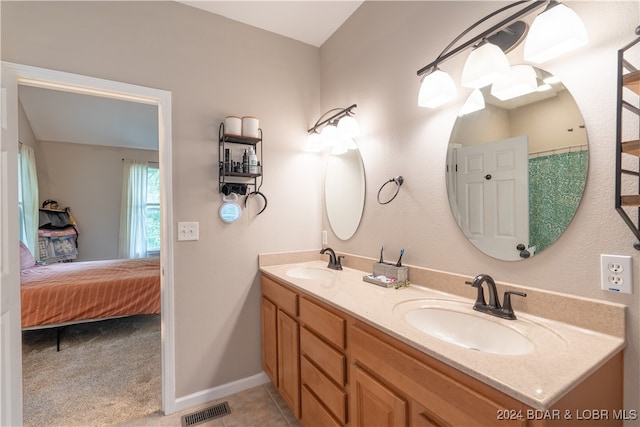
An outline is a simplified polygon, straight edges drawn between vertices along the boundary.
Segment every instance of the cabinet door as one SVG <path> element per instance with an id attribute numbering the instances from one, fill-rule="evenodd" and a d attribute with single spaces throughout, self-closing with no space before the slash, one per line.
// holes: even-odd
<path id="1" fill-rule="evenodd" d="M 265 298 L 262 298 L 261 310 L 262 332 L 262 365 L 265 372 L 270 378 L 274 385 L 278 386 L 277 353 L 277 309 L 275 305 Z"/>
<path id="2" fill-rule="evenodd" d="M 440 418 L 431 411 L 414 401 L 411 401 L 411 421 L 410 423 L 411 427 L 451 427 L 451 425 Z"/>
<path id="3" fill-rule="evenodd" d="M 388 427 L 398 427 L 407 425 L 407 405 L 404 399 L 386 386 L 355 365 L 352 365 L 351 398 L 351 416 L 352 426 L 357 427 L 367 427 L 371 426 Z"/>
<path id="4" fill-rule="evenodd" d="M 277 311 L 278 375 L 278 388 L 282 396 L 296 417 L 300 419 L 300 379 L 299 356 L 299 327 L 298 322 L 281 310 Z"/>

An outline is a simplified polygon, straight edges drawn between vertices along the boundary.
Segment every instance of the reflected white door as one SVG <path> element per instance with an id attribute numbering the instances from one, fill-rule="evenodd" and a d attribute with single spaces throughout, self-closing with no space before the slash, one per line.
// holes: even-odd
<path id="1" fill-rule="evenodd" d="M 528 140 L 525 135 L 494 142 L 465 147 L 457 150 L 458 169 L 457 184 L 457 203 L 461 213 L 460 222 L 463 230 L 472 243 L 484 252 L 499 259 L 510 260 L 520 260 L 520 252 L 515 248 L 520 244 L 529 245 L 528 178 Z"/>
<path id="2" fill-rule="evenodd" d="M 0 110 L 1 131 L 0 140 L 0 425 L 22 425 L 22 379 L 19 268 L 19 238 L 16 224 L 18 224 L 17 169 L 18 136 L 17 99 L 17 81 L 16 72 L 2 65 L 2 102 Z"/>

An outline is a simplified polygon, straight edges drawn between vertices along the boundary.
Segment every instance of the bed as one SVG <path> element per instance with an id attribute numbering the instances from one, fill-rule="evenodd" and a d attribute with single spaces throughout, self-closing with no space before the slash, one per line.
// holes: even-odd
<path id="1" fill-rule="evenodd" d="M 61 327 L 72 324 L 143 314 L 160 314 L 160 263 L 158 258 L 143 258 L 60 263 L 45 265 L 35 265 L 29 262 L 21 263 L 21 318 L 23 330 L 45 328 Z"/>

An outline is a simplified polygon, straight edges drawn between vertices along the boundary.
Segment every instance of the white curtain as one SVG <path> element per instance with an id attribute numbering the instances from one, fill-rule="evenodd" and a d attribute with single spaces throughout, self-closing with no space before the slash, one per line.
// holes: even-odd
<path id="1" fill-rule="evenodd" d="M 20 209 L 20 239 L 29 249 L 36 260 L 39 260 L 38 241 L 38 235 L 37 231 L 39 222 L 38 185 L 35 155 L 33 148 L 20 143 L 19 148 L 19 193 L 20 201 L 19 205 Z"/>
<path id="2" fill-rule="evenodd" d="M 120 258 L 141 258 L 147 256 L 146 227 L 147 180 L 147 162 L 128 160 L 123 161 L 124 166 L 123 175 L 123 188 L 121 204 L 120 230 L 119 241 L 119 254 Z"/>

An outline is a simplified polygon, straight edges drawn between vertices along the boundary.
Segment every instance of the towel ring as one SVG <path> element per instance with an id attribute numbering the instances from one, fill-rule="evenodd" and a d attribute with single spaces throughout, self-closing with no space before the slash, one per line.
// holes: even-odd
<path id="1" fill-rule="evenodd" d="M 397 177 L 390 179 L 383 184 L 380 188 L 377 195 L 377 199 L 378 203 L 383 205 L 389 203 L 395 199 L 399 192 L 399 190 L 404 181 L 403 177 L 401 176 L 397 176 Z M 383 203 L 380 199 L 380 194 L 386 185 L 393 182 L 397 185 L 395 192 L 392 197 L 388 200 L 384 202 Z"/>
<path id="2" fill-rule="evenodd" d="M 246 209 L 248 199 L 253 195 L 258 195 L 262 197 L 264 201 L 264 205 L 260 211 L 256 214 L 256 216 L 261 214 L 266 208 L 268 203 L 266 196 L 261 192 L 256 190 L 252 192 L 248 193 L 244 201 L 244 206 Z"/>

